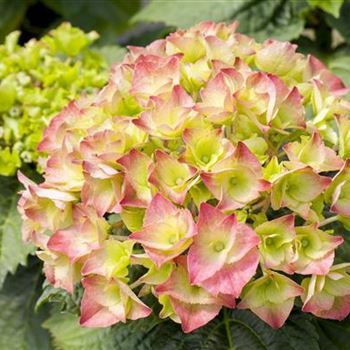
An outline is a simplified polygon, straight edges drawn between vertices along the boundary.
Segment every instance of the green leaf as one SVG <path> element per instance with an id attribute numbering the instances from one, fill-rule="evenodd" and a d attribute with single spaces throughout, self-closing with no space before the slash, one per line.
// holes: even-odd
<path id="1" fill-rule="evenodd" d="M 334 16 L 335 17 L 339 17 L 340 10 L 344 1 L 345 0 L 308 0 L 308 3 L 313 7 L 317 7 L 330 14 Z"/>
<path id="2" fill-rule="evenodd" d="M 339 32 L 344 38 L 347 42 L 349 45 L 350 43 L 350 31 L 349 20 L 350 6 L 350 2 L 349 0 L 344 2 L 343 6 L 341 7 L 340 14 L 338 18 L 332 17 L 334 16 L 328 15 L 326 16 L 326 20 L 330 26 L 339 31 Z"/>
<path id="3" fill-rule="evenodd" d="M 121 62 L 123 59 L 126 53 L 127 52 L 125 48 L 115 45 L 105 45 L 107 46 L 103 46 L 100 48 L 96 48 L 95 51 L 97 51 L 106 61 L 109 66 L 110 66 L 115 63 Z"/>
<path id="4" fill-rule="evenodd" d="M 301 15 L 303 11 L 307 9 L 307 4 L 304 0 L 298 1 L 270 0 L 260 1 L 252 0 L 220 1 L 219 5 L 214 1 L 188 1 L 184 2 L 180 0 L 166 1 L 159 1 L 153 0 L 132 18 L 132 22 L 164 22 L 166 25 L 187 28 L 203 20 L 224 21 L 228 21 L 238 20 L 240 23 L 239 31 L 253 36 L 258 40 L 263 40 L 269 37 L 284 40 L 290 40 L 299 36 L 304 28 L 304 20 Z"/>
<path id="5" fill-rule="evenodd" d="M 92 329 L 80 327 L 78 322 L 78 318 L 76 315 L 68 313 L 54 313 L 43 325 L 43 327 L 49 330 L 53 338 L 53 344 L 56 349 L 65 350 L 86 350 L 84 349 L 97 350 L 114 349 L 113 344 L 110 340 L 111 328 L 101 329 Z"/>
<path id="6" fill-rule="evenodd" d="M 15 177 L 0 177 L 1 188 L 0 195 L 0 288 L 8 272 L 14 273 L 16 271 L 18 264 L 25 265 L 29 253 L 33 251 L 33 246 L 22 243 L 21 232 L 21 218 L 17 211 L 18 192 L 20 188 L 20 185 Z"/>
<path id="7" fill-rule="evenodd" d="M 7 0 L 0 0 L 0 42 L 2 42 L 6 35 L 13 30 L 16 29 L 23 18 L 25 14 L 29 1 L 17 0 L 5 1 Z"/>
<path id="8" fill-rule="evenodd" d="M 144 350 L 148 349 L 167 350 L 186 350 L 190 349 L 201 350 L 225 350 L 229 349 L 242 350 L 298 350 L 302 349 L 319 350 L 318 341 L 318 334 L 308 315 L 293 315 L 283 328 L 276 331 L 271 328 L 249 311 L 236 310 L 232 311 L 226 310 L 222 319 L 217 318 L 204 327 L 189 334 L 184 334 L 181 330 L 180 326 L 170 321 L 157 322 L 155 317 L 121 324 L 107 329 L 85 329 L 80 327 L 78 323 L 78 317 L 71 314 L 54 314 L 44 325 L 50 332 L 53 337 L 55 346 L 60 350 L 111 350 Z"/>
<path id="9" fill-rule="evenodd" d="M 349 319 L 340 322 L 336 321 L 324 320 L 316 320 L 315 324 L 317 325 L 317 329 L 320 339 L 319 344 L 320 342 L 320 350 L 348 350 L 349 348 L 350 329 L 349 324 Z"/>
<path id="10" fill-rule="evenodd" d="M 307 3 L 303 0 L 297 1 L 269 0 L 256 2 L 238 13 L 233 19 L 238 20 L 240 23 L 239 31 L 252 36 L 258 41 L 262 41 L 271 38 L 284 41 L 298 38 L 304 29 L 305 22 L 302 13 L 308 9 Z"/>
<path id="11" fill-rule="evenodd" d="M 236 350 L 256 350 L 260 349 L 273 350 L 297 350 L 302 349 L 315 350 L 319 350 L 318 341 L 318 336 L 309 316 L 301 313 L 291 315 L 285 325 L 280 330 L 274 330 L 249 311 L 241 310 L 234 310 L 229 317 L 230 330 L 232 335 Z"/>
<path id="12" fill-rule="evenodd" d="M 34 307 L 37 295 L 41 287 L 41 266 L 37 262 L 26 268 L 20 267 L 14 276 L 8 276 L 6 280 L 3 288 L 0 292 L 0 350 L 47 350 L 51 349 L 49 342 L 49 333 L 41 327 L 41 323 L 47 318 L 47 313 L 43 310 L 39 313 L 34 313 Z"/>
<path id="13" fill-rule="evenodd" d="M 250 5 L 256 1 L 252 0 L 235 0 L 237 1 L 225 0 L 221 1 L 219 6 L 213 1 L 188 1 L 184 2 L 180 0 L 164 1 L 159 1 L 153 0 L 132 18 L 132 22 L 138 22 L 142 21 L 147 22 L 163 22 L 167 25 L 185 28 L 189 27 L 200 21 L 207 20 L 219 21 L 224 20 L 229 20 L 235 14 L 246 6 L 252 6 Z"/>
<path id="14" fill-rule="evenodd" d="M 153 348 L 149 340 L 153 335 L 152 329 L 158 321 L 155 317 L 134 321 L 130 321 L 126 324 L 119 324 L 113 327 L 97 329 L 84 328 L 79 325 L 79 320 L 78 316 L 68 313 L 54 313 L 43 325 L 51 334 L 53 339 L 53 343 L 56 349 L 61 350 L 130 350 L 141 350 L 162 349 L 157 347 L 157 345 Z"/>
<path id="15" fill-rule="evenodd" d="M 38 299 L 37 299 L 35 307 L 35 311 L 38 311 L 48 303 L 55 303 L 55 309 L 66 312 L 74 313 L 79 314 L 80 304 L 83 292 L 83 289 L 81 285 L 76 286 L 73 294 L 68 293 L 66 290 L 59 288 L 54 287 L 45 280 L 42 293 Z"/>
<path id="16" fill-rule="evenodd" d="M 86 31 L 95 30 L 101 35 L 100 43 L 116 43 L 117 35 L 125 31 L 129 26 L 128 22 L 130 18 L 141 7 L 141 1 L 137 0 L 127 1 L 129 0 L 109 0 L 89 1 L 69 1 L 69 5 L 67 0 L 44 0 L 44 4 L 62 16 L 63 20 L 71 22 L 73 25 L 78 26 Z"/>

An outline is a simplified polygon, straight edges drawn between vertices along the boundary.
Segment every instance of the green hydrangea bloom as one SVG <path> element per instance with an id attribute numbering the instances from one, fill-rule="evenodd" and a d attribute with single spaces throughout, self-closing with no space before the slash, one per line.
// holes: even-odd
<path id="1" fill-rule="evenodd" d="M 107 64 L 103 57 L 88 47 L 99 37 L 96 32 L 85 33 L 79 29 L 73 27 L 68 23 L 64 23 L 39 40 L 31 40 L 23 46 L 18 45 L 19 31 L 9 34 L 0 48 L 0 175 L 8 176 L 14 174 L 23 163 L 37 162 L 39 155 L 36 149 L 38 143 L 42 136 L 42 132 L 49 122 L 70 100 L 75 99 L 81 94 L 90 94 L 105 84 L 107 80 Z"/>

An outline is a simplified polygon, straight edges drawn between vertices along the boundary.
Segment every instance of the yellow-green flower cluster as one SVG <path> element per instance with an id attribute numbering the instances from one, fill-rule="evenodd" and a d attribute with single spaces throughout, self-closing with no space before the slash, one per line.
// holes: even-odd
<path id="1" fill-rule="evenodd" d="M 8 35 L 3 45 L 0 46 L 0 175 L 8 176 L 14 174 L 21 164 L 26 163 L 36 162 L 38 158 L 37 145 L 42 136 L 42 132 L 49 122 L 71 99 L 75 99 L 82 93 L 89 94 L 104 85 L 107 79 L 107 65 L 103 58 L 88 47 L 99 37 L 96 32 L 85 33 L 79 29 L 72 27 L 69 23 L 64 23 L 39 40 L 31 40 L 22 47 L 18 43 L 20 33 L 16 31 Z"/>

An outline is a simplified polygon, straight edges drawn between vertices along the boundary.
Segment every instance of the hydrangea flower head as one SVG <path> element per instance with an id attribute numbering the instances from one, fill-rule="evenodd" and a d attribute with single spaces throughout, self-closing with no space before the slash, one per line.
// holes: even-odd
<path id="1" fill-rule="evenodd" d="M 123 61 L 114 65 L 107 85 L 96 94 L 71 103 L 53 119 L 44 133 L 39 149 L 47 156 L 43 164 L 43 182 L 38 185 L 19 172 L 19 178 L 24 186 L 19 203 L 19 210 L 23 219 L 23 237 L 38 247 L 38 255 L 44 262 L 44 270 L 48 282 L 69 292 L 80 282 L 84 291 L 81 307 L 81 324 L 86 327 L 104 327 L 148 316 L 152 311 L 141 299 L 150 293 L 162 306 L 159 316 L 180 323 L 184 332 L 192 332 L 217 316 L 222 308 L 248 308 L 275 329 L 283 326 L 293 308 L 295 298 L 301 297 L 304 303 L 303 310 L 325 318 L 343 318 L 350 312 L 348 265 L 333 265 L 337 248 L 344 240 L 323 226 L 339 216 L 349 217 L 350 190 L 349 161 L 350 104 L 343 99 L 346 89 L 343 83 L 315 58 L 297 53 L 295 45 L 274 40 L 258 43 L 245 35 L 236 33 L 237 23 L 230 25 L 203 22 L 187 30 L 180 30 L 145 47 L 130 47 Z M 297 275 L 304 275 L 303 284 L 299 285 Z"/>

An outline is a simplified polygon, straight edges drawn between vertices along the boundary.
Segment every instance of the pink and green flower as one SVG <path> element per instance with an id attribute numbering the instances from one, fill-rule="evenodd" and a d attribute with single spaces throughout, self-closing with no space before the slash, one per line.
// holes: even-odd
<path id="1" fill-rule="evenodd" d="M 153 198 L 149 206 L 146 210 L 142 229 L 131 234 L 129 238 L 137 243 L 141 243 L 145 251 L 155 264 L 159 267 L 176 257 L 186 250 L 191 244 L 193 240 L 193 236 L 197 235 L 197 228 L 193 220 L 191 212 L 187 209 L 180 209 L 166 199 L 161 194 L 156 194 Z"/>
<path id="2" fill-rule="evenodd" d="M 234 210 L 243 207 L 250 202 L 259 198 L 262 192 L 267 191 L 270 187 L 270 183 L 262 178 L 262 168 L 259 162 L 244 143 L 239 142 L 233 154 L 222 160 L 213 166 L 210 172 L 202 172 L 201 177 L 205 185 L 219 202 L 219 208 L 223 210 Z"/>
<path id="3" fill-rule="evenodd" d="M 336 247 L 343 243 L 343 238 L 340 236 L 334 236 L 326 232 L 319 229 L 315 223 L 307 226 L 300 226 L 295 228 L 296 233 L 295 244 L 295 259 L 290 265 L 290 269 L 296 273 L 303 274 L 311 274 L 324 275 L 328 272 L 333 263 Z"/>
<path id="4" fill-rule="evenodd" d="M 259 250 L 262 264 L 265 268 L 270 269 L 281 270 L 290 273 L 289 263 L 293 261 L 295 255 L 294 252 L 294 243 L 296 235 L 294 225 L 295 219 L 293 215 L 285 215 L 285 216 L 269 221 L 267 221 L 255 227 L 255 231 L 260 238 Z"/>
<path id="5" fill-rule="evenodd" d="M 198 286 L 194 286 L 190 284 L 187 268 L 186 258 L 183 256 L 176 259 L 177 266 L 172 272 L 169 279 L 155 288 L 156 295 L 161 297 L 166 295 L 166 298 L 163 297 L 163 309 L 161 312 L 161 316 L 168 316 L 173 318 L 175 314 L 180 322 L 183 330 L 186 334 L 204 325 L 214 318 L 219 312 L 223 305 L 230 307 L 235 307 L 235 302 L 234 298 L 228 298 L 224 296 L 214 296 L 204 289 Z"/>
<path id="6" fill-rule="evenodd" d="M 117 279 L 113 279 L 109 280 L 101 276 L 97 276 L 86 277 L 81 281 L 84 288 L 84 294 L 81 303 L 81 311 L 80 324 L 84 327 L 107 327 L 120 322 L 124 323 L 129 319 L 134 320 L 146 317 L 150 315 L 151 309 L 144 304 L 132 291 L 125 283 Z"/>
<path id="7" fill-rule="evenodd" d="M 149 177 L 148 181 L 158 188 L 163 194 L 172 200 L 176 204 L 182 205 L 190 188 L 198 181 L 195 176 L 197 172 L 195 168 L 182 162 L 162 151 L 158 150 L 155 153 L 155 165 Z"/>
<path id="8" fill-rule="evenodd" d="M 349 209 L 350 201 L 350 160 L 346 160 L 340 172 L 333 178 L 331 183 L 326 193 L 326 199 L 331 206 L 330 210 L 333 212 L 346 217 L 350 217 L 350 207 Z"/>
<path id="9" fill-rule="evenodd" d="M 304 279 L 302 282 L 304 292 L 301 298 L 304 304 L 302 310 L 305 312 L 309 312 L 318 317 L 340 321 L 346 318 L 350 312 L 350 288 L 349 263 L 342 263 L 344 264 L 333 265 L 326 275 L 313 275 Z"/>
<path id="10" fill-rule="evenodd" d="M 224 215 L 220 210 L 209 205 L 203 202 L 200 207 L 198 223 L 198 233 L 194 238 L 188 254 L 188 268 L 191 284 L 198 285 L 208 290 L 212 295 L 226 294 L 234 298 L 238 298 L 245 284 L 254 276 L 259 260 L 259 255 L 257 249 L 259 239 L 255 232 L 248 226 L 242 223 L 238 223 L 234 215 Z"/>
<path id="11" fill-rule="evenodd" d="M 271 199 L 271 205 L 274 210 L 278 210 L 282 207 L 287 207 L 306 219 L 312 215 L 311 202 L 324 192 L 331 182 L 329 177 L 318 175 L 311 167 L 307 166 L 284 172 L 275 179 L 272 186 Z"/>
<path id="12" fill-rule="evenodd" d="M 238 304 L 238 308 L 245 309 L 249 309 L 264 321 L 274 328 L 279 328 L 283 326 L 293 308 L 295 297 L 302 295 L 303 291 L 303 288 L 293 281 L 285 276 L 275 272 L 268 271 L 265 275 L 248 284 L 243 291 L 241 297 L 242 301 Z"/>

